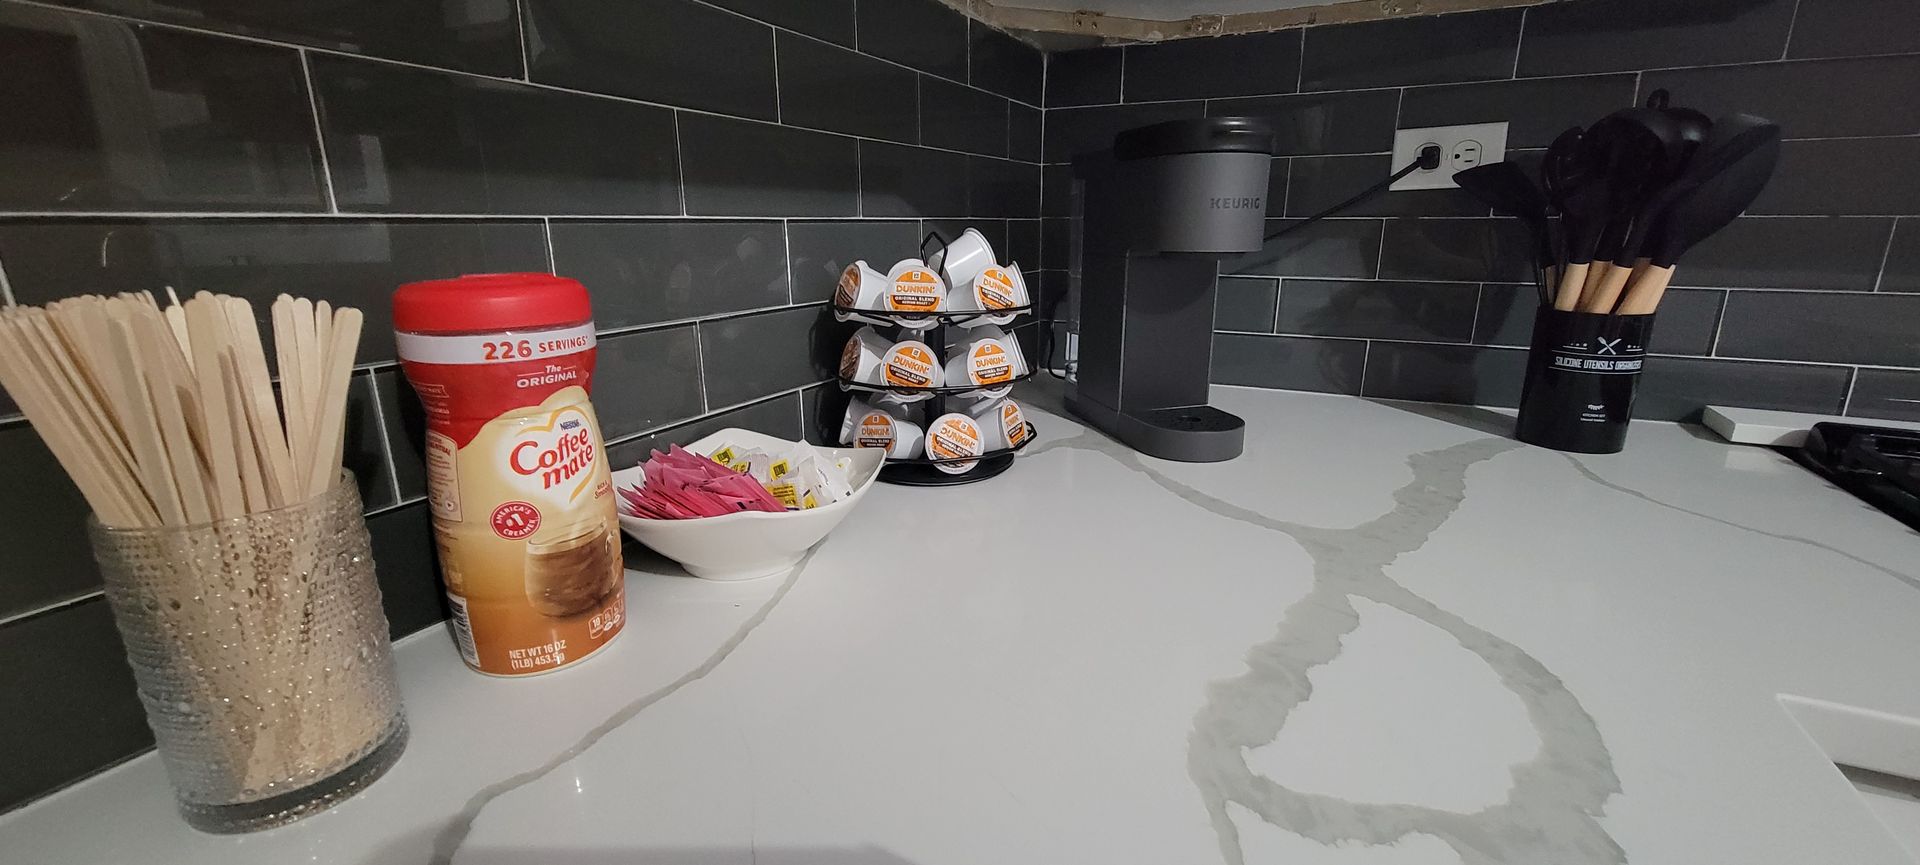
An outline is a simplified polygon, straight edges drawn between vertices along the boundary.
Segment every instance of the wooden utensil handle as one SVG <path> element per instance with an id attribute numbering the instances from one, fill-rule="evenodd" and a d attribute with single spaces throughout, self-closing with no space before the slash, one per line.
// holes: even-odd
<path id="1" fill-rule="evenodd" d="M 1673 266 L 1651 266 L 1631 285 L 1622 304 L 1621 313 L 1629 315 L 1641 315 L 1655 312 L 1665 291 L 1670 283 L 1675 271 Z"/>
<path id="2" fill-rule="evenodd" d="M 1606 314 L 1611 312 L 1626 286 L 1631 275 L 1631 268 L 1611 266 L 1596 287 L 1590 283 L 1588 290 L 1583 295 L 1580 308 L 1585 312 Z"/>
<path id="3" fill-rule="evenodd" d="M 1554 308 L 1561 311 L 1574 311 L 1579 305 L 1589 265 L 1585 263 L 1569 263 L 1564 268 L 1555 299 Z"/>

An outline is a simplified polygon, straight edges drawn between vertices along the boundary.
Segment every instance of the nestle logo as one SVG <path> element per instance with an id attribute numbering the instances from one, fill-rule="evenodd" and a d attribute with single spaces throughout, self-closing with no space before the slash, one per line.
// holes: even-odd
<path id="1" fill-rule="evenodd" d="M 1255 209 L 1264 210 L 1264 197 L 1240 197 L 1238 198 L 1210 198 L 1210 207 L 1214 209 L 1233 210 L 1244 209 Z"/>

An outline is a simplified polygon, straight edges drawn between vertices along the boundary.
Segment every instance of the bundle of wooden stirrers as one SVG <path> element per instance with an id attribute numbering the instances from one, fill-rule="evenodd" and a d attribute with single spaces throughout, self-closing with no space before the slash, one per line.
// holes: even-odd
<path id="1" fill-rule="evenodd" d="M 0 311 L 0 380 L 106 526 L 120 528 L 189 525 L 230 518 L 307 501 L 328 490 L 340 478 L 346 398 L 363 319 L 360 311 L 282 295 L 273 303 L 271 317 L 283 405 L 277 408 L 261 336 L 251 304 L 241 298 L 201 292 L 182 304 L 169 288 L 170 305 L 162 308 L 151 293 L 74 297 L 41 308 L 14 306 Z"/>

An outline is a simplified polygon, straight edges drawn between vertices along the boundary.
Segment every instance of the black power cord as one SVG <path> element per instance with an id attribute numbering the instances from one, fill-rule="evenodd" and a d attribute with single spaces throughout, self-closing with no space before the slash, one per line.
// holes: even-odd
<path id="1" fill-rule="evenodd" d="M 1345 200 L 1314 215 L 1265 236 L 1264 241 L 1271 241 L 1347 209 L 1388 189 L 1392 184 L 1418 170 L 1433 170 L 1439 166 L 1442 158 L 1441 147 L 1430 144 L 1420 150 L 1416 161 L 1399 170 L 1387 178 Z"/>

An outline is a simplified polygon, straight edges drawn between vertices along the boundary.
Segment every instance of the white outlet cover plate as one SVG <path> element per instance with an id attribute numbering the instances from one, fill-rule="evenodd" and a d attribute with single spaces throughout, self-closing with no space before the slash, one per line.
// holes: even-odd
<path id="1" fill-rule="evenodd" d="M 1499 122 L 1454 126 L 1396 130 L 1390 173 L 1417 161 L 1420 149 L 1428 144 L 1438 144 L 1442 149 L 1442 163 L 1437 169 L 1416 171 L 1393 184 L 1391 190 L 1449 189 L 1458 187 L 1452 175 L 1460 170 L 1504 160 L 1509 123 Z"/>

